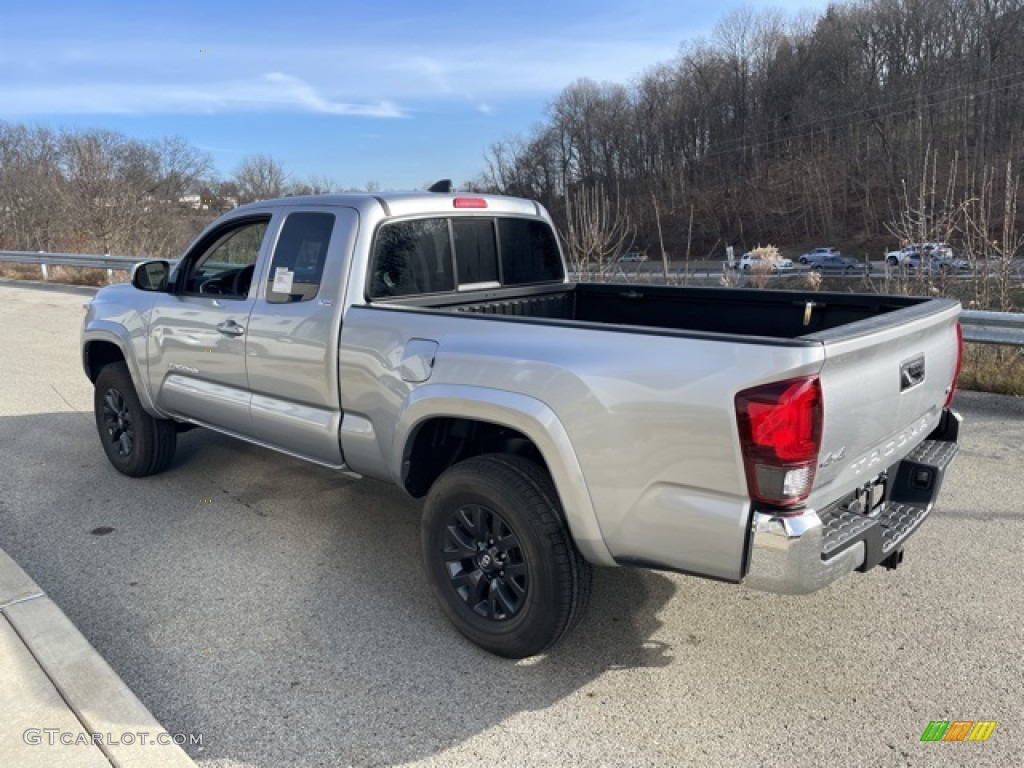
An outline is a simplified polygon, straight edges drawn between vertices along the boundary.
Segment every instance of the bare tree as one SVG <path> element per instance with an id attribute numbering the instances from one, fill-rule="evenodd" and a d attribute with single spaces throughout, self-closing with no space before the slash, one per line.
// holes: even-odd
<path id="1" fill-rule="evenodd" d="M 325 175 L 312 175 L 305 180 L 294 182 L 289 189 L 289 193 L 295 195 L 319 195 L 339 191 L 342 187 L 341 185 Z"/>
<path id="2" fill-rule="evenodd" d="M 589 274 L 592 265 L 599 276 L 604 276 L 613 264 L 615 258 L 632 244 L 635 230 L 623 208 L 620 197 L 617 193 L 614 202 L 606 195 L 601 184 L 588 187 L 581 185 L 577 191 L 566 193 L 566 228 L 562 234 L 573 269 L 579 274 Z"/>
<path id="3" fill-rule="evenodd" d="M 261 154 L 245 158 L 236 170 L 233 176 L 233 180 L 237 186 L 239 199 L 243 203 L 283 196 L 288 190 L 288 178 L 282 166 L 269 155 Z"/>

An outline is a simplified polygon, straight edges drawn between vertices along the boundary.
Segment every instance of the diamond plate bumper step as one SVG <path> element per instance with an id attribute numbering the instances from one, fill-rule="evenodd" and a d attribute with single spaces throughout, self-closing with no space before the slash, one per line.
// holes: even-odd
<path id="1" fill-rule="evenodd" d="M 860 570 L 868 570 L 883 561 L 898 554 L 902 545 L 930 513 L 939 492 L 945 472 L 959 451 L 957 443 L 949 440 L 929 439 L 924 441 L 887 473 L 891 481 L 886 490 L 886 498 L 875 510 L 865 513 L 849 508 L 846 500 L 830 506 L 820 513 L 823 526 L 822 560 L 829 560 L 862 540 L 865 544 L 865 561 Z"/>

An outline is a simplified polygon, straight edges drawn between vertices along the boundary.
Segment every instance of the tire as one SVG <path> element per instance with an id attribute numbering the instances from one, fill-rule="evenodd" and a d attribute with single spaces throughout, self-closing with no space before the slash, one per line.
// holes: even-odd
<path id="1" fill-rule="evenodd" d="M 443 473 L 433 485 L 427 497 L 421 525 L 421 539 L 426 577 L 446 616 L 464 636 L 487 651 L 506 658 L 522 658 L 538 654 L 559 641 L 581 619 L 590 595 L 591 567 L 579 553 L 567 529 L 557 495 L 548 473 L 531 461 L 508 454 L 489 454 L 460 462 Z"/>
<path id="2" fill-rule="evenodd" d="M 132 477 L 141 477 L 158 473 L 167 468 L 173 458 L 176 445 L 177 428 L 173 421 L 154 418 L 144 410 L 139 400 L 127 366 L 123 361 L 106 365 L 96 378 L 94 392 L 94 409 L 96 424 L 101 443 L 111 463 L 119 472 Z"/>

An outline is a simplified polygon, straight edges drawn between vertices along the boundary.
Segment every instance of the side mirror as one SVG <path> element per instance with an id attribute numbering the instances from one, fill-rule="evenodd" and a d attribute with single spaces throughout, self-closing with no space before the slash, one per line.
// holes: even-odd
<path id="1" fill-rule="evenodd" d="M 137 264 L 133 269 L 131 275 L 131 284 L 138 290 L 153 292 L 163 292 L 167 290 L 170 271 L 170 263 L 165 260 L 152 260 Z"/>

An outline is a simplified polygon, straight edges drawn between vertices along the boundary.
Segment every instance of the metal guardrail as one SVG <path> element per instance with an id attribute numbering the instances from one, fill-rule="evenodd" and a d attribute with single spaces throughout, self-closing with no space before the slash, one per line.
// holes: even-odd
<path id="1" fill-rule="evenodd" d="M 961 322 L 964 332 L 964 340 L 976 343 L 1024 346 L 1024 313 L 1009 313 L 974 310 L 964 310 L 961 315 Z M 106 269 L 110 278 L 113 270 L 129 270 L 145 258 L 102 255 L 15 251 L 0 251 L 0 263 L 39 264 L 44 281 L 48 278 L 48 266 L 73 266 Z"/>
<path id="2" fill-rule="evenodd" d="M 964 310 L 961 314 L 961 322 L 964 340 L 977 343 L 1024 346 L 1024 313 L 1010 313 L 975 310 Z"/>
<path id="3" fill-rule="evenodd" d="M 39 265 L 43 280 L 49 280 L 49 266 L 68 266 L 106 269 L 108 273 L 108 278 L 112 277 L 113 270 L 130 270 L 136 264 L 147 259 L 142 258 L 104 255 L 93 255 L 62 253 L 15 251 L 0 251 L 0 263 L 13 263 L 35 265 Z"/>

